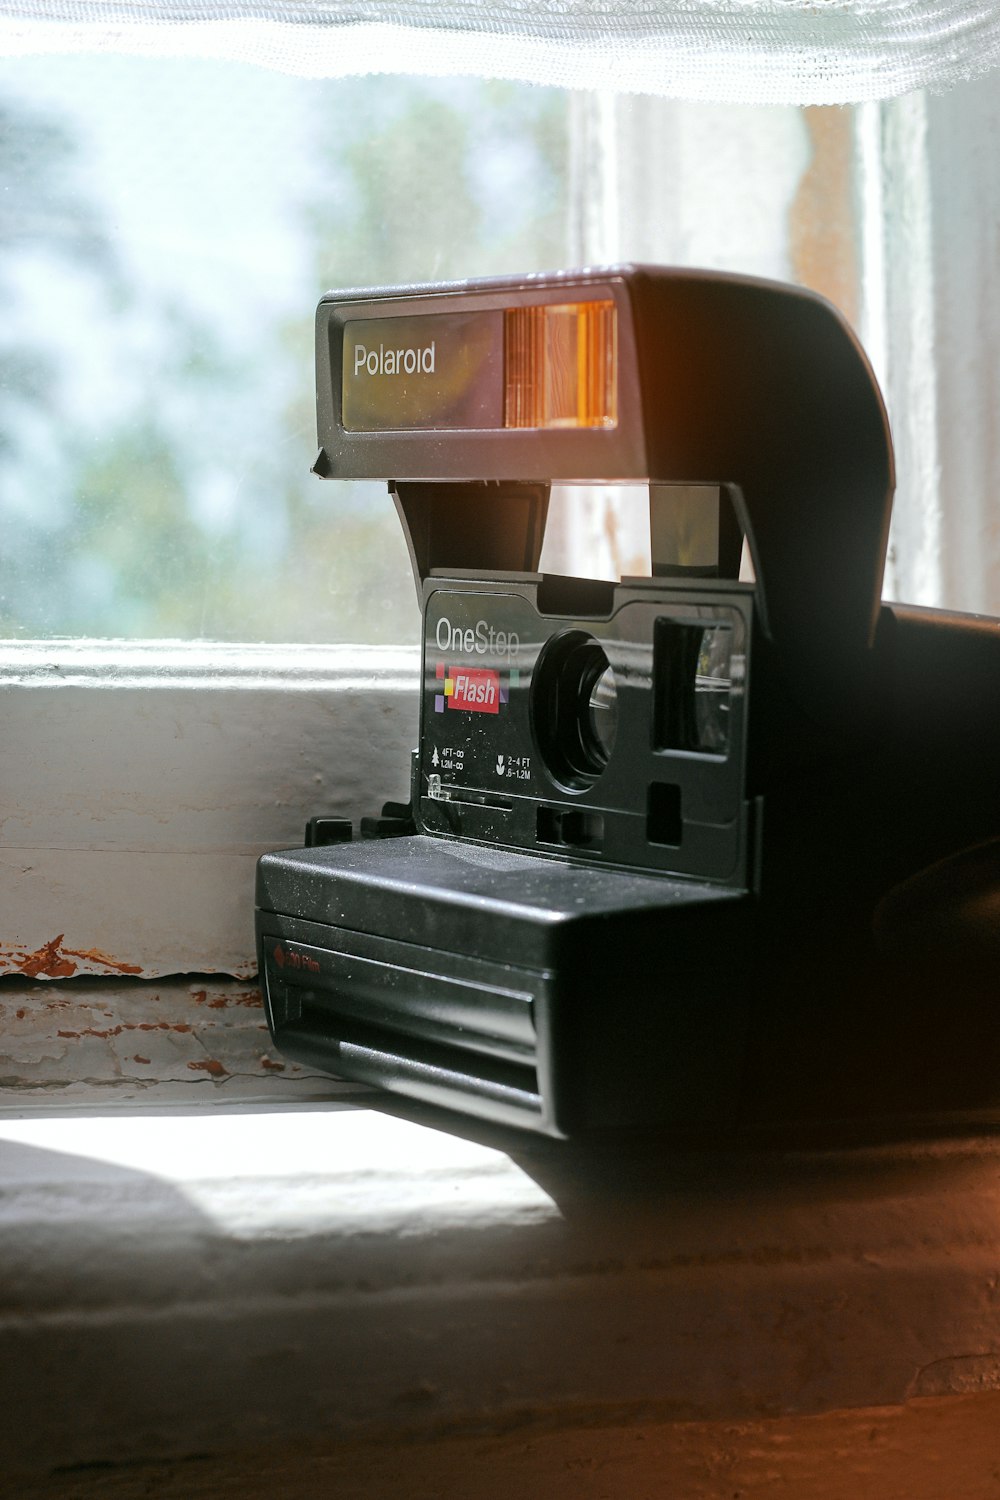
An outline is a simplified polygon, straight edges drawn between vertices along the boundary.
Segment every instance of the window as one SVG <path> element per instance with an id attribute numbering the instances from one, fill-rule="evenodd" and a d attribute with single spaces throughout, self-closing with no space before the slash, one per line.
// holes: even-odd
<path id="1" fill-rule="evenodd" d="M 413 640 L 415 624 L 406 550 L 384 485 L 319 483 L 308 471 L 315 454 L 312 333 L 314 304 L 329 285 L 394 283 L 541 268 L 566 259 L 568 98 L 564 91 L 475 80 L 294 79 L 246 63 L 87 55 L 7 60 L 0 69 L 4 145 L 0 152 L 7 234 L 0 234 L 0 279 L 9 311 L 0 348 L 0 508 L 4 521 L 0 629 L 11 638 L 70 636 L 308 642 Z"/>
<path id="2" fill-rule="evenodd" d="M 5 717 L 11 770 L 0 874 L 7 929 L 0 934 L 0 965 L 15 969 L 58 937 L 79 972 L 109 973 L 106 959 L 153 974 L 196 969 L 249 971 L 252 863 L 260 849 L 297 841 L 305 814 L 320 809 L 352 815 L 406 789 L 406 752 L 413 733 L 416 614 L 401 536 L 383 490 L 312 480 L 311 313 L 318 293 L 334 281 L 386 281 L 624 258 L 698 263 L 799 280 L 831 295 L 859 326 L 890 396 L 902 478 L 888 581 L 892 594 L 925 602 L 1000 609 L 1000 557 L 989 503 L 997 459 L 991 431 L 1000 333 L 989 286 L 1000 208 L 988 144 L 997 131 L 998 89 L 992 77 L 942 95 L 846 108 L 700 104 L 467 80 L 295 79 L 232 62 L 83 55 L 3 62 L 5 204 L 19 204 L 0 240 L 0 288 L 6 298 L 0 419 Z M 551 529 L 549 563 L 627 573 L 643 526 L 601 492 Z M 157 637 L 188 637 L 190 645 L 155 646 Z M 87 639 L 132 636 L 128 646 Z"/>
<path id="3" fill-rule="evenodd" d="M 0 68 L 7 147 L 0 157 L 9 230 L 0 240 L 0 280 L 11 312 L 0 351 L 6 374 L 0 405 L 0 509 L 5 521 L 0 628 L 9 638 L 102 637 L 308 642 L 413 640 L 415 624 L 405 548 L 383 485 L 317 481 L 313 476 L 312 310 L 326 286 L 387 284 L 626 259 L 698 264 L 805 282 L 831 294 L 857 322 L 865 289 L 857 256 L 852 112 L 670 103 L 467 79 L 300 79 L 238 62 L 86 55 L 8 60 Z M 631 571 L 644 523 L 621 504 L 597 495 L 573 524 L 557 520 L 550 532 L 549 564 L 586 571 L 591 541 L 604 571 Z"/>

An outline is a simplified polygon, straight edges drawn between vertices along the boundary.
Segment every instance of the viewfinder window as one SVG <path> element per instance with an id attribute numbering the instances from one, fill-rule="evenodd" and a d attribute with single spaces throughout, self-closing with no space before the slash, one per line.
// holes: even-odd
<path id="1" fill-rule="evenodd" d="M 654 749 L 677 750 L 720 756 L 728 755 L 730 743 L 731 704 L 734 691 L 741 692 L 744 666 L 743 650 L 737 651 L 733 626 L 727 622 L 682 621 L 662 618 L 656 622 L 654 637 Z"/>

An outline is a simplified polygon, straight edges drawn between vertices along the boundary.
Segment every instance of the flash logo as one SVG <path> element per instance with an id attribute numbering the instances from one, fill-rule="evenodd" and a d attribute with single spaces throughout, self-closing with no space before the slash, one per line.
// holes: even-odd
<path id="1" fill-rule="evenodd" d="M 449 709 L 461 709 L 495 714 L 499 712 L 501 694 L 499 674 L 491 670 L 471 670 L 465 671 L 456 671 L 452 679 L 452 691 L 448 693 L 448 681 L 445 685 L 446 700 Z"/>
<path id="2" fill-rule="evenodd" d="M 497 714 L 508 701 L 508 692 L 498 671 L 484 668 L 447 668 L 444 663 L 439 663 L 436 670 L 435 685 L 434 709 L 435 713 L 444 713 L 446 709 Z M 459 758 L 465 752 L 455 751 Z M 454 753 L 446 749 L 445 755 Z"/>
<path id="3" fill-rule="evenodd" d="M 453 707 L 477 705 L 482 708 L 491 708 L 498 700 L 498 681 L 495 673 L 478 672 L 468 674 L 462 673 L 456 674 L 453 698 Z"/>

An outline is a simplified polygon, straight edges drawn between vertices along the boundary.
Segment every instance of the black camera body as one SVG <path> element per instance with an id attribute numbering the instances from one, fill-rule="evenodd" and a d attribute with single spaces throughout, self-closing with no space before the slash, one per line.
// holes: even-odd
<path id="1" fill-rule="evenodd" d="M 423 616 L 421 707 L 410 804 L 363 821 L 359 841 L 339 819 L 313 819 L 306 848 L 263 856 L 258 867 L 257 926 L 262 984 L 274 1044 L 290 1058 L 490 1119 L 563 1135 L 617 1127 L 718 1128 L 790 1118 L 906 1117 L 991 1109 L 1000 1094 L 993 998 L 993 835 L 1000 831 L 998 682 L 1000 631 L 995 623 L 879 604 L 893 483 L 891 446 L 881 396 L 853 335 L 829 304 L 800 290 L 718 275 L 627 267 L 523 279 L 330 295 L 317 311 L 317 385 L 321 476 L 386 478 L 407 535 Z M 614 481 L 648 486 L 651 576 L 611 582 L 538 572 L 550 484 Z"/>

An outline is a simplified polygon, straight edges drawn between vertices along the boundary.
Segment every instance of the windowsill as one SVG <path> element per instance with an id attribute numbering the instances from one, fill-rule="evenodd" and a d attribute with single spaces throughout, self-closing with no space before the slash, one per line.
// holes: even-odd
<path id="1" fill-rule="evenodd" d="M 459 1435 L 682 1422 L 738 1422 L 771 1414 L 896 1407 L 916 1399 L 1000 1390 L 1000 1316 L 996 1272 L 1000 1227 L 1000 1140 L 984 1137 L 845 1149 L 676 1150 L 652 1143 L 631 1150 L 565 1145 L 405 1107 L 353 1105 L 320 1081 L 328 1098 L 195 1106 L 57 1108 L 8 1093 L 0 1125 L 0 1253 L 6 1380 L 0 1453 L 6 1470 L 38 1475 L 79 1465 L 126 1465 L 310 1443 L 419 1441 Z M 92 1101 L 121 1095 L 92 1086 Z"/>

